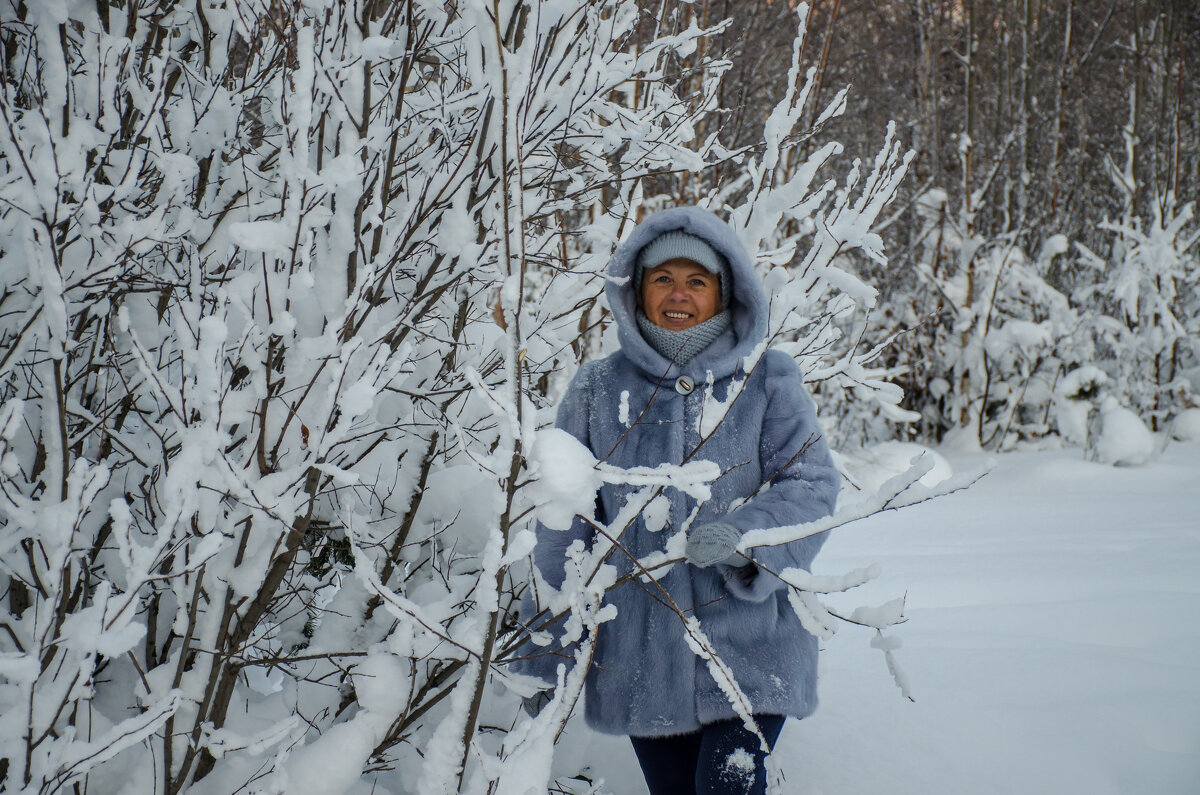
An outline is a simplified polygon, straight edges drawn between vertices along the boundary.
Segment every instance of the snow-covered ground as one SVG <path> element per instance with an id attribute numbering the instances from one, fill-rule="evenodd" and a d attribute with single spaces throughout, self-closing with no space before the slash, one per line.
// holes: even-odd
<path id="1" fill-rule="evenodd" d="M 1173 444 L 1144 467 L 1119 468 L 1086 462 L 1078 450 L 1012 453 L 996 457 L 990 474 L 968 490 L 842 528 L 830 539 L 816 563 L 818 572 L 839 573 L 878 561 L 884 574 L 866 588 L 844 596 L 847 606 L 880 603 L 907 592 L 907 623 L 891 631 L 904 642 L 896 657 L 910 680 L 915 703 L 902 699 L 868 633 L 843 629 L 824 646 L 821 673 L 821 707 L 811 719 L 786 725 L 776 752 L 788 779 L 788 792 L 805 795 L 1054 793 L 1188 795 L 1200 794 L 1200 446 Z M 610 791 L 623 795 L 645 793 L 629 743 L 572 726 L 560 764 L 589 760 Z M 958 473 L 979 467 L 982 459 L 949 458 Z"/>

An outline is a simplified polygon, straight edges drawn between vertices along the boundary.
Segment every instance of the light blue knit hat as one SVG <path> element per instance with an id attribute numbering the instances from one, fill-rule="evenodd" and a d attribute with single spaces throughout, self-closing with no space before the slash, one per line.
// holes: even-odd
<path id="1" fill-rule="evenodd" d="M 635 288 L 640 290 L 644 269 L 651 269 L 671 260 L 681 258 L 696 262 L 709 272 L 718 276 L 721 294 L 722 307 L 727 309 L 730 299 L 730 268 L 726 259 L 702 238 L 680 230 L 664 232 L 640 250 L 635 264 L 634 281 Z"/>

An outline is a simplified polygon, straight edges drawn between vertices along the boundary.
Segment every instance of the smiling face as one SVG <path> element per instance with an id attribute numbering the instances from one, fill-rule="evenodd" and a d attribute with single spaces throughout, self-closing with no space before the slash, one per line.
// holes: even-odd
<path id="1" fill-rule="evenodd" d="M 721 302 L 719 278 L 689 259 L 676 258 L 643 272 L 640 296 L 642 308 L 648 319 L 657 326 L 672 330 L 683 330 L 699 324 L 715 316 L 719 310 Z"/>

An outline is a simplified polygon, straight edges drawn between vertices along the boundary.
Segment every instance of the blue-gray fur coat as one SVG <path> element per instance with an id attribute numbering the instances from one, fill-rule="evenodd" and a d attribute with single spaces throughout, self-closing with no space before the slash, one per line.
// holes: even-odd
<path id="1" fill-rule="evenodd" d="M 557 412 L 557 425 L 584 443 L 598 459 L 619 467 L 679 464 L 701 443 L 698 418 L 708 378 L 713 379 L 713 397 L 723 401 L 732 382 L 749 378 L 722 422 L 691 459 L 714 461 L 724 474 L 712 484 L 712 497 L 701 506 L 691 525 L 720 520 L 743 532 L 809 522 L 833 512 L 839 481 L 796 362 L 781 351 L 768 350 L 747 375 L 745 359 L 766 337 L 768 304 L 749 255 L 729 226 L 710 212 L 689 206 L 663 211 L 648 217 L 615 252 L 609 267 L 608 300 L 618 328 L 621 349 L 604 359 L 584 364 L 569 386 Z M 704 724 L 737 716 L 729 700 L 685 642 L 682 622 L 652 585 L 631 581 L 615 588 L 606 599 L 619 610 L 616 618 L 600 626 L 593 663 L 586 680 L 586 720 L 598 732 L 655 737 L 694 731 Z M 806 717 L 816 706 L 817 643 L 791 610 L 783 582 L 759 568 L 747 582 L 723 565 L 705 569 L 678 562 L 658 580 L 684 614 L 694 615 L 758 713 Z M 638 251 L 659 235 L 678 228 L 703 238 L 728 259 L 732 273 L 731 328 L 681 368 L 669 362 L 642 339 L 635 319 L 637 286 L 629 280 Z M 639 517 L 619 539 L 628 552 L 639 557 L 663 549 L 668 537 L 684 529 L 697 500 L 671 487 L 668 526 L 652 532 Z M 577 517 L 570 531 L 539 528 L 534 561 L 547 582 L 556 589 L 564 582 L 564 551 L 576 539 L 592 542 L 591 525 Z M 753 549 L 751 557 L 776 573 L 791 566 L 808 569 L 824 539 L 823 534 L 777 547 Z M 596 520 L 611 522 L 633 487 L 606 484 L 598 493 Z M 524 663 L 524 670 L 551 681 L 562 654 L 544 654 Z M 631 570 L 631 561 L 618 550 L 609 561 L 623 574 Z M 697 387 L 686 396 L 674 387 L 680 375 L 691 376 Z M 627 411 L 619 410 L 626 392 Z"/>

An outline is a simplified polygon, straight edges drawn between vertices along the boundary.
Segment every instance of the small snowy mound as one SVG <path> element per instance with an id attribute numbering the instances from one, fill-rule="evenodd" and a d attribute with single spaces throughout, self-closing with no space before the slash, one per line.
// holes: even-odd
<path id="1" fill-rule="evenodd" d="M 1145 464 L 1150 458 L 1155 448 L 1153 435 L 1138 415 L 1109 398 L 1105 402 L 1098 418 L 1098 426 L 1095 438 L 1091 440 L 1091 459 L 1104 464 L 1127 466 L 1139 466 Z"/>
<path id="2" fill-rule="evenodd" d="M 915 459 L 923 453 L 932 458 L 932 468 L 917 482 L 929 488 L 953 476 L 953 468 L 943 456 L 919 444 L 899 441 L 889 441 L 871 447 L 842 452 L 839 464 L 851 482 L 861 491 L 867 493 L 876 493 L 887 480 L 908 470 Z"/>
<path id="3" fill-rule="evenodd" d="M 1183 411 L 1176 415 L 1171 424 L 1170 435 L 1173 440 L 1184 442 L 1200 442 L 1200 408 L 1191 408 Z"/>

